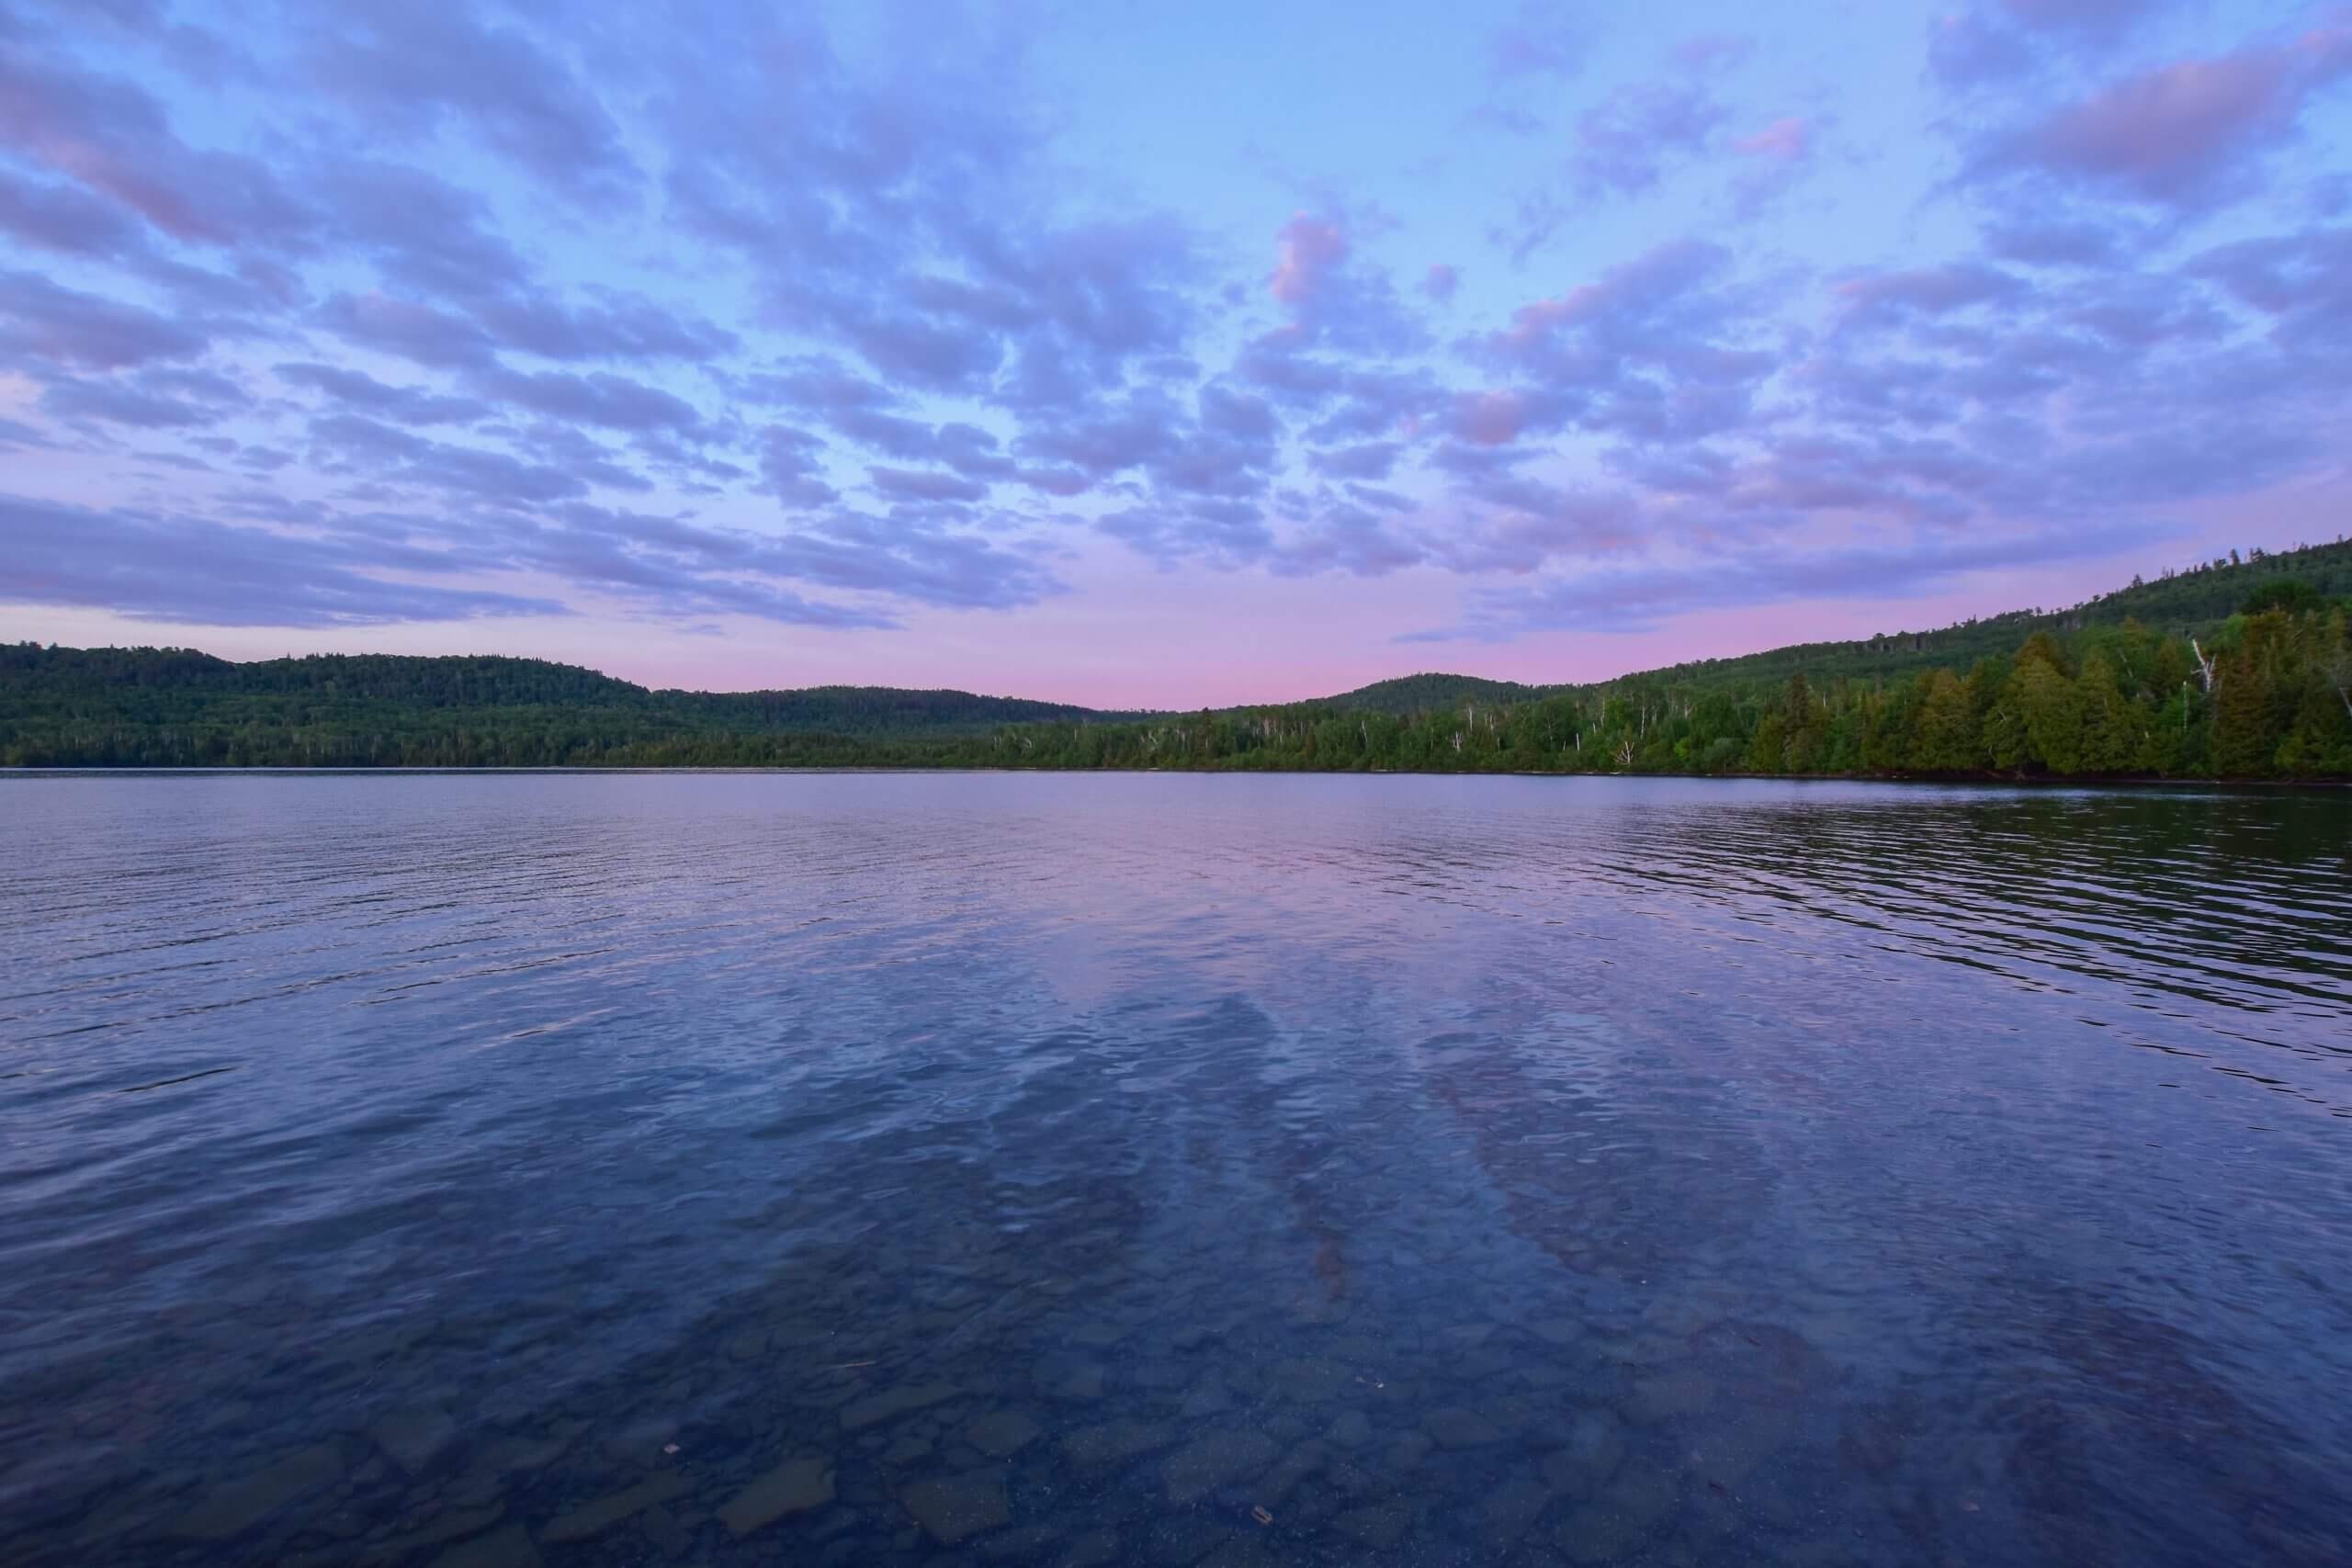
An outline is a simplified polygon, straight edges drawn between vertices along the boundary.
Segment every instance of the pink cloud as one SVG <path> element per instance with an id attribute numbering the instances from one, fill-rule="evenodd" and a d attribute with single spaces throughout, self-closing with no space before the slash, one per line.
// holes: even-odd
<path id="1" fill-rule="evenodd" d="M 1277 299 L 1293 306 L 1303 305 L 1312 299 L 1325 278 L 1345 260 L 1349 250 L 1347 237 L 1337 224 L 1299 213 L 1282 228 L 1278 237 L 1278 263 L 1270 279 L 1271 291 Z"/>
<path id="2" fill-rule="evenodd" d="M 1793 162 L 1803 158 L 1809 150 L 1811 131 L 1807 122 L 1798 118 L 1787 117 L 1777 120 L 1754 134 L 1735 139 L 1730 144 L 1731 150 L 1739 154 Z"/>
<path id="3" fill-rule="evenodd" d="M 1910 309 L 1936 315 L 2013 295 L 2019 288 L 2014 276 L 1973 263 L 1957 265 L 1885 272 L 1850 279 L 1838 286 L 1838 293 L 1857 311 L 1877 309 Z"/>
<path id="4" fill-rule="evenodd" d="M 2352 26 L 2314 29 L 2290 44 L 2246 49 L 2217 58 L 2182 61 L 2127 76 L 2081 102 L 2063 108 L 1995 149 L 1992 164 L 2032 167 L 2124 186 L 2148 199 L 2177 203 L 2204 193 L 2238 164 L 2290 136 L 2307 99 L 2352 69 Z"/>
<path id="5" fill-rule="evenodd" d="M 1434 264 L 1428 268 L 1420 286 L 1423 293 L 1431 299 L 1442 301 L 1452 299 L 1460 285 L 1458 269 L 1449 264 Z"/>
<path id="6" fill-rule="evenodd" d="M 1525 425 L 1526 410 L 1521 393 L 1506 389 L 1461 394 L 1456 398 L 1452 424 L 1453 434 L 1465 442 L 1482 446 L 1502 446 L 1516 439 Z"/>

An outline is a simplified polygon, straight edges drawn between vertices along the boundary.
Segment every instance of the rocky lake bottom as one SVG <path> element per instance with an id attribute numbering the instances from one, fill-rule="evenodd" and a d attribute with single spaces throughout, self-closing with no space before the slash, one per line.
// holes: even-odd
<path id="1" fill-rule="evenodd" d="M 62 777 L 0 780 L 8 928 L 26 933 L 0 994 L 0 1558 L 21 1564 L 900 1564 L 2338 1562 L 2352 1539 L 2352 807 L 2341 798 L 1661 781 L 675 775 Z"/>

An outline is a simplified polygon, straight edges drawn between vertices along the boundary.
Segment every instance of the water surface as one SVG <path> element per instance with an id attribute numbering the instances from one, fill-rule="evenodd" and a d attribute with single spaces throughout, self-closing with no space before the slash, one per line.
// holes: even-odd
<path id="1" fill-rule="evenodd" d="M 2346 797 L 1592 779 L 671 774 L 24 777 L 0 780 L 0 1559 L 17 1564 L 1131 1562 L 2188 1563 L 2342 1561 L 2352 1541 L 2352 815 Z"/>

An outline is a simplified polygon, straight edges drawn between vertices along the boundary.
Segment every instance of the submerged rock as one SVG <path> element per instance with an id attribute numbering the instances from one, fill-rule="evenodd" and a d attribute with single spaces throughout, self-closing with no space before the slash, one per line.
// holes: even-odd
<path id="1" fill-rule="evenodd" d="M 203 1540 L 224 1540 L 235 1537 L 294 1502 L 327 1487 L 343 1477 L 345 1466 L 339 1446 L 330 1440 L 287 1454 L 266 1468 L 213 1491 L 199 1501 L 174 1526 L 171 1534 Z"/>
<path id="2" fill-rule="evenodd" d="M 549 1523 L 541 1533 L 545 1540 L 560 1543 L 587 1540 L 648 1509 L 683 1495 L 690 1488 L 684 1473 L 673 1470 L 652 1475 L 622 1491 L 571 1509 Z"/>
<path id="3" fill-rule="evenodd" d="M 1045 1396 L 1064 1400 L 1088 1402 L 1101 1398 L 1103 1392 L 1105 1372 L 1100 1363 L 1054 1356 L 1040 1362 L 1036 1373 L 1036 1388 Z"/>
<path id="4" fill-rule="evenodd" d="M 435 1559 L 431 1568 L 540 1568 L 541 1559 L 527 1531 L 518 1523 L 458 1544 Z"/>
<path id="5" fill-rule="evenodd" d="M 1234 1400 L 1227 1385 L 1213 1372 L 1190 1393 L 1180 1408 L 1180 1415 L 1186 1419 L 1196 1419 L 1205 1416 L 1222 1413 L 1232 1406 Z"/>
<path id="6" fill-rule="evenodd" d="M 1147 1531 L 1150 1560 L 1165 1568 L 1187 1568 L 1233 1538 L 1235 1530 L 1227 1522 L 1192 1512 L 1161 1516 L 1151 1523 Z"/>
<path id="7" fill-rule="evenodd" d="M 1624 1443 L 1615 1418 L 1603 1411 L 1590 1410 L 1580 1413 L 1570 1427 L 1566 1447 L 1545 1457 L 1541 1466 L 1545 1481 L 1574 1496 L 1586 1497 L 1597 1492 L 1615 1471 L 1624 1453 Z"/>
<path id="8" fill-rule="evenodd" d="M 901 1502 L 916 1521 L 940 1543 L 952 1545 L 981 1532 L 1005 1526 L 1011 1517 L 1002 1473 L 991 1471 L 931 1480 L 910 1486 L 901 1494 Z"/>
<path id="9" fill-rule="evenodd" d="M 500 1521 L 505 1512 L 503 1503 L 494 1502 L 482 1506 L 440 1513 L 414 1530 L 382 1541 L 380 1545 L 371 1550 L 371 1556 L 389 1560 L 404 1558 L 425 1548 L 481 1533 Z"/>
<path id="10" fill-rule="evenodd" d="M 1385 1550 L 1395 1545 L 1411 1526 L 1411 1515 L 1402 1505 L 1385 1503 L 1340 1513 L 1330 1521 L 1333 1529 L 1363 1545 L 1377 1550 Z"/>
<path id="11" fill-rule="evenodd" d="M 1670 1418 L 1695 1415 L 1705 1411 L 1713 1402 L 1716 1387 L 1711 1380 L 1695 1371 L 1680 1371 L 1639 1380 L 1623 1404 L 1623 1412 L 1629 1420 L 1646 1425 Z"/>
<path id="12" fill-rule="evenodd" d="M 1430 1412 L 1422 1424 L 1430 1437 L 1442 1447 L 1452 1449 L 1484 1446 L 1500 1442 L 1505 1435 L 1494 1422 L 1480 1413 L 1459 1407 L 1447 1407 Z"/>
<path id="13" fill-rule="evenodd" d="M 1331 1458 L 1330 1450 L 1318 1439 L 1309 1439 L 1300 1443 L 1261 1478 L 1253 1491 L 1254 1499 L 1261 1504 L 1272 1505 L 1283 1502 L 1307 1477 L 1323 1470 Z"/>
<path id="14" fill-rule="evenodd" d="M 1060 1568 L 1100 1568 L 1121 1560 L 1124 1552 L 1117 1534 L 1106 1529 L 1096 1529 L 1078 1538 L 1060 1560 Z"/>
<path id="15" fill-rule="evenodd" d="M 1212 1432 L 1194 1440 L 1165 1461 L 1164 1472 L 1170 1501 L 1181 1504 L 1193 1502 L 1223 1485 L 1270 1464 L 1278 1453 L 1276 1443 L 1260 1432 L 1243 1430 Z"/>
<path id="16" fill-rule="evenodd" d="M 835 1477 L 831 1461 L 822 1458 L 802 1457 L 786 1460 L 748 1484 L 718 1512 L 720 1518 L 733 1536 L 743 1536 L 787 1516 L 817 1508 L 831 1501 L 835 1495 Z"/>
<path id="17" fill-rule="evenodd" d="M 1520 1476 L 1507 1479 L 1486 1497 L 1481 1506 L 1482 1532 L 1487 1544 L 1498 1548 L 1507 1547 L 1521 1539 L 1555 1495 L 1550 1486 L 1532 1477 Z"/>
<path id="18" fill-rule="evenodd" d="M 1323 1359 L 1293 1359 L 1275 1363 L 1268 1381 L 1271 1390 L 1280 1398 L 1301 1404 L 1330 1403 L 1353 1387 L 1353 1375 L 1343 1365 Z"/>
<path id="19" fill-rule="evenodd" d="M 1064 1455 L 1074 1469 L 1088 1473 L 1101 1473 L 1173 1443 L 1175 1434 L 1166 1427 L 1128 1420 L 1119 1420 L 1080 1429 L 1063 1439 Z"/>
<path id="20" fill-rule="evenodd" d="M 1415 1431 L 1400 1435 L 1388 1448 L 1385 1456 L 1385 1463 L 1391 1471 L 1403 1472 L 1417 1468 L 1425 1461 L 1434 1445 L 1430 1438 L 1422 1432 Z"/>
<path id="21" fill-rule="evenodd" d="M 1004 1458 L 1017 1451 L 1036 1438 L 1043 1431 L 1038 1422 L 1025 1414 L 1015 1411 L 995 1411 L 975 1418 L 964 1429 L 965 1438 L 976 1448 L 991 1457 Z"/>
<path id="22" fill-rule="evenodd" d="M 955 1398 L 961 1391 L 955 1385 L 942 1381 L 900 1386 L 846 1405 L 842 1410 L 840 1418 L 843 1430 L 858 1430 Z"/>
<path id="23" fill-rule="evenodd" d="M 458 1440 L 458 1427 L 446 1411 L 436 1406 L 410 1406 L 386 1413 L 367 1429 L 368 1436 L 402 1472 L 413 1477 L 424 1472 Z"/>
<path id="24" fill-rule="evenodd" d="M 1583 1337 L 1586 1327 L 1580 1319 L 1564 1316 L 1555 1316 L 1532 1321 L 1525 1325 L 1531 1333 L 1554 1345 L 1568 1345 Z"/>
<path id="25" fill-rule="evenodd" d="M 1554 1538 L 1562 1551 L 1579 1562 L 1606 1562 L 1623 1556 L 1673 1506 L 1679 1491 L 1673 1479 L 1652 1465 L 1639 1460 L 1626 1463 L 1599 1498 L 1572 1511 Z"/>

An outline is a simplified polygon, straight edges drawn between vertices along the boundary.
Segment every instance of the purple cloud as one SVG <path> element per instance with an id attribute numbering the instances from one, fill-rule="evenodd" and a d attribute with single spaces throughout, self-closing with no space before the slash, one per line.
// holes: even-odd
<path id="1" fill-rule="evenodd" d="M 1577 150 L 1569 163 L 1577 187 L 1587 197 L 1635 195 L 1656 187 L 1673 163 L 1702 152 L 1730 117 L 1704 82 L 1675 80 L 1644 84 L 1617 90 L 1578 119 Z"/>
<path id="2" fill-rule="evenodd" d="M 214 626 L 333 626 L 567 614 L 560 603 L 476 589 L 419 585 L 377 575 L 377 571 L 461 565 L 430 551 L 378 552 L 348 537 L 312 538 L 179 514 L 84 507 L 0 494 L 0 596 L 24 603 L 96 606 L 134 617 Z"/>
<path id="3" fill-rule="evenodd" d="M 0 145 L 109 197 L 175 239 L 201 244 L 230 244 L 252 234 L 288 234 L 306 227 L 308 216 L 265 164 L 244 155 L 193 150 L 172 132 L 162 107 L 151 94 L 125 80 L 80 72 L 47 51 L 36 53 L 0 37 Z"/>
<path id="4" fill-rule="evenodd" d="M 692 405 L 674 395 L 610 372 L 595 371 L 584 375 L 564 372 L 526 373 L 500 368 L 482 372 L 469 383 L 485 397 L 572 423 L 631 432 L 661 432 L 689 436 L 700 434 L 704 420 Z"/>
<path id="5" fill-rule="evenodd" d="M 74 186 L 30 180 L 0 167 L 0 232 L 23 244 L 62 254 L 108 256 L 138 249 L 142 240 L 137 225 L 123 209 Z"/>
<path id="6" fill-rule="evenodd" d="M 2023 287 L 2016 278 L 1984 265 L 1962 263 L 1943 266 L 1913 269 L 1857 276 L 1839 285 L 1837 291 L 1853 318 L 1875 318 L 1912 312 L 1938 315 L 2016 296 Z"/>
<path id="7" fill-rule="evenodd" d="M 2027 171 L 2109 189 L 2143 201 L 2175 207 L 2200 206 L 2243 195 L 2251 186 L 2256 161 L 2292 138 L 2306 103 L 2352 72 L 2352 26 L 2319 28 L 2280 45 L 2252 46 L 2221 57 L 2186 60 L 2136 73 L 1989 142 L 1976 163 L 1980 173 Z"/>
<path id="8" fill-rule="evenodd" d="M 1456 626 L 1406 635 L 1399 641 L 1500 640 L 1546 629 L 1634 631 L 1653 628 L 1668 618 L 1704 610 L 1838 598 L 1924 595 L 1972 572 L 2015 570 L 2018 565 L 2107 557 L 2148 539 L 2151 530 L 2143 525 L 2061 528 L 2035 535 L 1969 538 L 1894 536 L 1880 541 L 1808 551 L 1747 552 L 1690 566 L 1645 566 L 1599 570 L 1524 586 L 1474 592 L 1464 619 Z"/>
<path id="9" fill-rule="evenodd" d="M 63 288 L 35 273 L 0 273 L 0 355 L 24 355 L 82 368 L 110 369 L 150 362 L 189 358 L 202 352 L 209 341 L 206 332 L 138 306 Z"/>
<path id="10" fill-rule="evenodd" d="M 611 200 L 633 185 L 637 173 L 609 113 L 551 49 L 514 24 L 486 22 L 459 6 L 413 6 L 395 0 L 368 0 L 304 15 L 320 31 L 308 47 L 314 82 L 350 105 L 377 134 L 407 137 L 445 128 L 514 160 L 554 187 L 580 199 Z"/>
<path id="11" fill-rule="evenodd" d="M 1582 69 L 1590 41 L 1566 6 L 1543 0 L 1521 0 L 1510 21 L 1496 32 L 1489 45 L 1493 69 L 1498 76 L 1566 78 Z"/>
<path id="12" fill-rule="evenodd" d="M 438 394 L 415 387 L 390 385 L 356 369 L 312 363 L 288 363 L 274 367 L 277 377 L 289 384 L 313 389 L 343 404 L 399 423 L 417 425 L 474 423 L 491 416 L 490 405 L 471 399 Z"/>
<path id="13" fill-rule="evenodd" d="M 1699 562 L 1789 556 L 1808 592 L 1863 592 L 1845 539 L 1938 563 L 1948 542 L 2123 519 L 2330 472 L 2352 376 L 2343 234 L 2263 183 L 2351 69 L 2341 27 L 2240 38 L 2125 0 L 1982 0 L 1889 71 L 1946 70 L 1963 33 L 2007 74 L 1945 71 L 1964 176 L 1925 192 L 1875 182 L 1935 162 L 1934 144 L 1823 155 L 1860 116 L 1787 70 L 1786 53 L 1632 17 L 1593 54 L 1564 7 L 1521 7 L 1463 101 L 1430 107 L 1437 161 L 1329 178 L 1230 182 L 1218 208 L 1168 213 L 1134 192 L 1203 188 L 1095 166 L 1026 13 L 923 8 L 917 24 L 883 15 L 836 45 L 812 15 L 761 7 L 594 16 L 571 1 L 417 11 L 372 1 L 276 28 L 188 35 L 169 8 L 58 8 L 0 28 L 0 445 L 121 536 L 266 550 L 352 577 L 350 603 L 485 615 L 509 587 L 607 615 L 881 628 L 915 607 L 1002 610 L 1064 592 L 1048 562 L 1122 540 L 1151 566 L 1371 577 L 1411 568 L 1460 581 L 1486 627 L 1536 626 L 1494 591 L 1567 582 L 1600 562 L 1652 617 L 1713 603 Z M 1547 117 L 1566 129 L 1550 152 L 1463 128 Z M 1513 178 L 1532 181 L 1500 231 L 1461 203 Z M 1751 227 L 1802 179 L 1808 221 Z M 221 615 L 243 589 L 216 581 L 180 602 Z M 493 597 L 400 600 L 391 580 Z M 1623 56 L 1649 69 L 1562 85 Z M 1856 202 L 1902 221 L 1848 223 Z"/>

